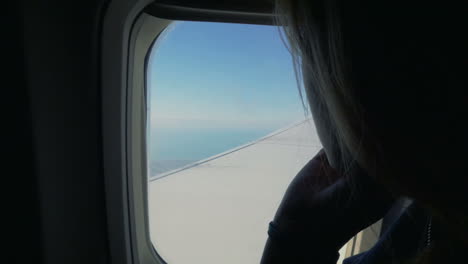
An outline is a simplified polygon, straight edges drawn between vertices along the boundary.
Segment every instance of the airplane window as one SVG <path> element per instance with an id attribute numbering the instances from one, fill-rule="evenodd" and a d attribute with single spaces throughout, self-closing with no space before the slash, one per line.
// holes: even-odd
<path id="1" fill-rule="evenodd" d="M 157 253 L 169 264 L 199 263 L 210 264 L 226 263 L 259 263 L 267 235 L 267 228 L 290 181 L 308 160 L 316 154 L 321 147 L 312 122 L 307 115 L 300 98 L 290 54 L 282 40 L 277 27 L 253 25 L 199 22 L 175 22 L 158 39 L 151 51 L 147 66 L 147 81 L 149 125 L 148 129 L 149 205 L 150 236 Z"/>

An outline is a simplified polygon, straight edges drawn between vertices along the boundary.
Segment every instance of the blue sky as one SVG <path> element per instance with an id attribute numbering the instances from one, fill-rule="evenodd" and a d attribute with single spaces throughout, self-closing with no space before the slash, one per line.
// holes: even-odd
<path id="1" fill-rule="evenodd" d="M 190 126 L 228 128 L 251 127 L 269 129 L 277 129 L 298 121 L 304 119 L 304 110 L 300 100 L 290 54 L 282 41 L 277 27 L 252 25 L 196 22 L 178 22 L 170 27 L 156 43 L 150 57 L 148 67 L 148 83 L 150 92 L 151 121 L 153 126 L 170 126 L 177 127 Z"/>

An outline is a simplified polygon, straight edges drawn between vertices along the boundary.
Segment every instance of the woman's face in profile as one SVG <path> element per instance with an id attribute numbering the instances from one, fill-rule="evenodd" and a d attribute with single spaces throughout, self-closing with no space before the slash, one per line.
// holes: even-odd
<path id="1" fill-rule="evenodd" d="M 310 105 L 314 122 L 318 136 L 320 140 L 329 162 L 332 167 L 339 170 L 340 165 L 338 148 L 337 144 L 336 139 L 332 130 L 331 129 L 329 120 L 327 120 L 328 116 L 323 116 L 319 114 L 324 112 L 319 110 L 321 110 L 318 102 L 312 102 L 315 100 L 310 100 Z"/>
<path id="2" fill-rule="evenodd" d="M 308 80 L 305 74 L 303 78 L 306 86 L 308 97 L 309 104 L 316 129 L 316 131 L 323 147 L 330 165 L 334 168 L 338 170 L 340 169 L 342 161 L 340 159 L 341 155 L 334 130 L 332 129 L 331 122 L 328 112 L 324 105 L 324 103 L 313 87 L 307 86 Z"/>

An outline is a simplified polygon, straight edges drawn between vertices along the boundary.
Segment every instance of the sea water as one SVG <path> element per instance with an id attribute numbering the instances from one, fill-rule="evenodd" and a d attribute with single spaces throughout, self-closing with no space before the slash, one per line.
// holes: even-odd
<path id="1" fill-rule="evenodd" d="M 164 173 L 216 155 L 259 139 L 267 135 L 275 130 L 274 128 L 251 128 L 247 127 L 233 128 L 213 128 L 191 127 L 180 128 L 155 127 L 148 132 L 148 140 L 149 146 L 148 150 L 149 168 L 149 174 L 150 178 L 155 178 Z"/>

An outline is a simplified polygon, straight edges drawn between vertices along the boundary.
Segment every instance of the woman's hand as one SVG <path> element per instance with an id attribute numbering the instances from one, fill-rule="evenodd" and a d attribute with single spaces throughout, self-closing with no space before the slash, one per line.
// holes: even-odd
<path id="1" fill-rule="evenodd" d="M 283 236 L 297 238 L 299 243 L 312 245 L 310 250 L 322 250 L 328 252 L 336 252 L 353 236 L 360 231 L 383 217 L 393 203 L 393 198 L 383 187 L 378 184 L 361 169 L 357 167 L 351 168 L 347 176 L 339 175 L 329 164 L 323 149 L 309 162 L 303 168 L 293 180 L 289 186 L 278 209 L 273 221 L 277 231 Z M 308 245 L 298 245 L 298 249 Z M 268 253 L 268 244 L 264 254 Z M 270 235 L 270 240 L 275 240 Z"/>

